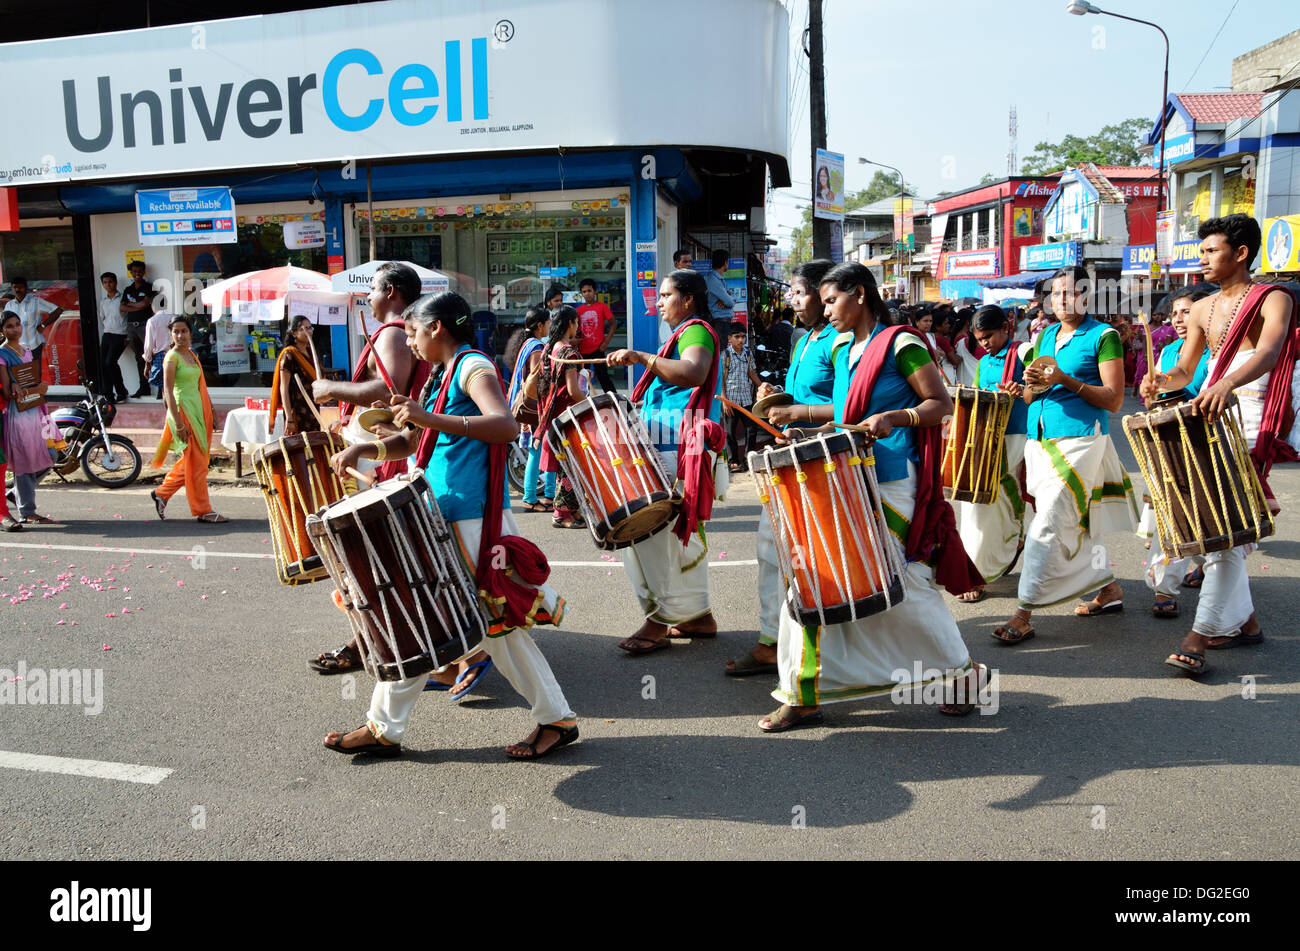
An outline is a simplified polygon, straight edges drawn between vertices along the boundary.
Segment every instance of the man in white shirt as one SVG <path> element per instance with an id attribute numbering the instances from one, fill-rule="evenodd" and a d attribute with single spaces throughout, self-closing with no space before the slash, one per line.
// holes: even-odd
<path id="1" fill-rule="evenodd" d="M 24 277 L 16 276 L 10 281 L 14 299 L 4 304 L 4 309 L 18 313 L 22 324 L 21 346 L 32 351 L 34 358 L 37 362 L 41 361 L 45 339 L 41 332 L 43 328 L 56 322 L 64 310 L 50 302 L 28 293 L 28 280 Z"/>
<path id="2" fill-rule="evenodd" d="M 156 399 L 162 400 L 162 361 L 171 345 L 168 325 L 175 315 L 165 311 L 161 311 L 152 315 L 146 323 L 144 346 L 144 357 L 148 370 L 148 383 L 156 392 Z"/>
<path id="3" fill-rule="evenodd" d="M 105 296 L 98 301 L 101 363 L 100 389 L 113 403 L 122 402 L 127 398 L 126 388 L 119 363 L 127 341 L 127 322 L 121 311 L 122 296 L 118 291 L 116 273 L 104 272 L 100 277 Z"/>

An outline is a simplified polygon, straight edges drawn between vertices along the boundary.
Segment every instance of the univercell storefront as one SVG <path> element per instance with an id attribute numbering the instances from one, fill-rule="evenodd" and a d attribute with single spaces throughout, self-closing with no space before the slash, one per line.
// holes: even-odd
<path id="1" fill-rule="evenodd" d="M 404 259 L 443 273 L 498 336 L 554 282 L 573 292 L 586 277 L 620 320 L 617 342 L 653 351 L 660 336 L 653 289 L 680 239 L 683 217 L 707 224 L 699 209 L 729 228 L 762 204 L 766 183 L 786 184 L 787 13 L 779 0 L 667 0 L 651 5 L 581 0 L 449 1 L 393 1 L 0 46 L 0 97 L 24 115 L 25 135 L 0 138 L 0 176 L 19 190 L 53 184 L 70 215 L 84 335 L 90 351 L 101 270 L 124 275 L 129 260 L 141 260 L 157 294 L 153 306 L 196 315 L 196 345 L 212 386 L 265 386 L 281 324 L 254 314 L 210 313 L 198 301 L 201 288 L 222 277 L 288 264 L 332 274 L 371 259 Z M 726 110 L 705 110 L 682 98 L 680 60 L 664 61 L 663 24 L 689 21 L 692 36 L 727 37 L 705 57 L 691 57 L 692 85 L 728 91 Z M 191 194 L 225 188 L 232 210 L 153 221 L 138 211 L 140 191 Z M 363 313 L 342 323 L 319 323 L 316 335 L 329 367 L 349 368 L 362 343 Z M 217 340 L 245 340 L 245 359 L 220 358 Z M 565 55 L 580 25 L 582 56 Z M 66 261 L 51 273 L 73 280 Z"/>

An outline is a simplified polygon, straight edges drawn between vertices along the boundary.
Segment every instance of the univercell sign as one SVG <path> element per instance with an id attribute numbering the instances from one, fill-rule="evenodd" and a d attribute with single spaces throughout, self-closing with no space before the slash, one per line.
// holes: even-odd
<path id="1" fill-rule="evenodd" d="M 602 0 L 516 0 L 512 2 L 393 0 L 102 35 L 0 45 L 0 104 L 24 128 L 21 136 L 0 136 L 0 182 L 36 182 L 468 151 L 623 145 L 693 145 L 745 149 L 785 158 L 787 13 L 779 0 L 663 0 L 656 4 L 612 4 Z M 696 35 L 726 35 L 730 41 L 694 66 L 693 81 L 764 91 L 717 115 L 680 107 L 680 78 L 671 70 L 627 67 L 657 60 L 662 22 L 676 14 L 691 22 Z M 577 84 L 572 71 L 545 66 L 571 40 L 573 23 L 583 23 L 594 38 L 583 53 L 583 75 L 594 82 Z"/>

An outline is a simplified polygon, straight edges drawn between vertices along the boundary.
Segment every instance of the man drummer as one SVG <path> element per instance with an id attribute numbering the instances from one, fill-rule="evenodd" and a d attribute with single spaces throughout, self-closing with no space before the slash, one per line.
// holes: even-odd
<path id="1" fill-rule="evenodd" d="M 821 280 L 833 265 L 830 260 L 819 259 L 804 263 L 796 268 L 791 278 L 789 298 L 800 323 L 807 331 L 794 346 L 786 376 L 784 392 L 791 398 L 789 404 L 772 406 L 767 412 L 768 421 L 785 429 L 796 425 L 814 429 L 833 420 L 834 366 L 832 360 L 832 348 L 839 334 L 826 318 L 819 291 Z M 780 568 L 771 522 L 764 508 L 759 517 L 757 548 L 758 558 L 759 632 L 758 643 L 740 660 L 728 660 L 724 671 L 729 677 L 777 673 L 777 646 L 780 613 L 783 609 L 786 587 Z M 778 391 L 763 383 L 756 394 L 759 399 L 770 397 Z"/>
<path id="2" fill-rule="evenodd" d="M 1211 355 L 1208 382 L 1191 402 L 1196 413 L 1203 413 L 1211 424 L 1238 398 L 1244 435 L 1273 514 L 1279 510 L 1268 488 L 1267 476 L 1285 434 L 1290 406 L 1291 364 L 1295 357 L 1295 302 L 1289 290 L 1279 285 L 1254 285 L 1249 272 L 1261 245 L 1261 229 L 1254 217 L 1236 214 L 1203 222 L 1199 228 L 1202 277 L 1219 285 L 1219 291 L 1193 304 L 1188 319 L 1188 334 L 1175 368 L 1143 383 L 1142 394 L 1148 398 L 1160 391 L 1188 386 L 1193 380 L 1203 350 L 1208 346 Z M 1262 644 L 1262 630 L 1253 608 L 1245 562 L 1253 543 L 1206 555 L 1200 598 L 1192 629 L 1165 662 L 1197 678 L 1206 672 L 1205 651 Z M 1162 557 L 1156 537 L 1151 552 L 1152 558 Z M 1288 372 L 1272 374 L 1278 366 Z"/>
<path id="3" fill-rule="evenodd" d="M 1165 555 L 1148 558 L 1145 579 L 1148 587 L 1154 593 L 1153 616 L 1160 618 L 1176 618 L 1180 612 L 1177 600 L 1180 584 L 1190 587 L 1199 587 L 1203 576 L 1199 556 L 1181 558 Z M 1205 282 L 1182 288 L 1172 293 L 1169 302 L 1171 325 L 1177 334 L 1176 338 L 1165 345 L 1157 357 L 1157 372 L 1166 373 L 1174 368 L 1186 342 L 1190 312 L 1195 302 L 1214 293 L 1214 288 Z M 1209 349 L 1203 352 L 1190 384 L 1182 389 L 1161 392 L 1158 398 L 1162 401 L 1182 401 L 1192 399 L 1198 394 L 1208 373 Z M 1144 506 L 1137 534 L 1149 541 L 1156 535 L 1154 514 L 1149 504 Z M 1184 573 L 1189 565 L 1195 563 L 1198 567 L 1185 578 Z"/>
<path id="4" fill-rule="evenodd" d="M 382 326 L 373 334 L 349 382 L 318 379 L 312 385 L 313 397 L 318 403 L 335 398 L 358 409 L 378 402 L 388 405 L 390 383 L 397 394 L 413 397 L 418 394 L 429 374 L 429 365 L 415 356 L 408 344 L 403 314 L 421 297 L 421 281 L 414 269 L 400 262 L 385 262 L 373 274 L 368 303 L 374 317 Z M 458 664 L 430 674 L 428 689 L 449 690 L 453 700 L 475 688 L 493 665 L 484 653 L 480 652 Z M 355 640 L 309 661 L 309 666 L 322 675 L 341 673 L 361 668 Z M 407 466 L 405 457 L 383 463 L 377 470 L 378 480 L 392 478 L 406 471 Z M 385 426 L 379 435 L 394 435 L 398 430 Z"/>

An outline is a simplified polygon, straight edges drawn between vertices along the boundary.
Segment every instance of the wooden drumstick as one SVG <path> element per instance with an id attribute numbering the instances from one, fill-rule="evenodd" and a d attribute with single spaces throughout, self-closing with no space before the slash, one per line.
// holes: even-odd
<path id="1" fill-rule="evenodd" d="M 323 370 L 319 356 L 314 344 L 314 326 L 313 333 L 309 335 L 309 349 L 310 349 L 316 376 L 316 379 L 323 379 Z"/>
<path id="2" fill-rule="evenodd" d="M 737 411 L 756 423 L 773 436 L 778 438 L 782 438 L 784 434 L 777 430 L 766 422 L 744 408 L 725 398 L 720 395 L 716 395 L 715 399 Z"/>
<path id="3" fill-rule="evenodd" d="M 295 376 L 294 378 L 311 411 L 317 420 L 323 432 L 327 429 L 314 401 L 303 383 L 301 376 Z"/>
<path id="4" fill-rule="evenodd" d="M 368 486 L 374 486 L 375 478 L 367 475 L 350 466 L 344 468 L 347 473 Z"/>
<path id="5" fill-rule="evenodd" d="M 398 395 L 397 391 L 378 351 L 378 347 L 371 347 L 371 354 L 375 360 L 381 377 L 388 389 L 391 395 Z"/>
<path id="6" fill-rule="evenodd" d="M 872 430 L 868 427 L 858 424 L 845 423 L 835 421 L 831 421 L 827 424 L 836 428 L 855 432 L 876 438 Z"/>
<path id="7" fill-rule="evenodd" d="M 1145 331 L 1145 337 L 1147 364 L 1147 379 L 1154 383 L 1153 344 L 1149 316 L 1140 311 L 1137 314 L 1138 319 L 1142 324 Z M 1151 404 L 1151 399 L 1144 399 L 1144 405 L 1149 409 Z"/>
<path id="8" fill-rule="evenodd" d="M 600 364 L 606 363 L 606 358 L 576 359 L 564 359 L 551 357 L 551 362 L 560 365 L 577 365 Z"/>

